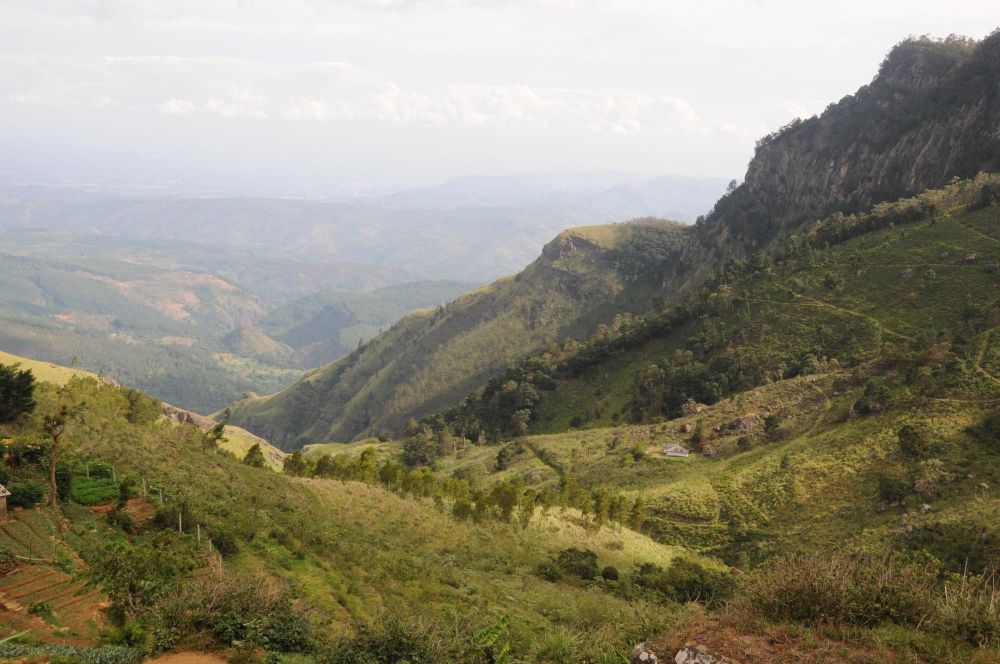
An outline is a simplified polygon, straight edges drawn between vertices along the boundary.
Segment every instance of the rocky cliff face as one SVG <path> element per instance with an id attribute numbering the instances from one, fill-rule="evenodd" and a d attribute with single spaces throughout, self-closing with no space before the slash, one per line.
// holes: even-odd
<path id="1" fill-rule="evenodd" d="M 940 186 L 954 177 L 969 177 L 980 171 L 1000 171 L 1000 31 L 980 42 L 951 38 L 940 42 L 928 39 L 909 40 L 897 46 L 886 58 L 873 82 L 828 108 L 821 116 L 794 123 L 762 140 L 739 189 L 721 199 L 707 219 L 699 225 L 697 237 L 702 246 L 689 248 L 690 259 L 703 259 L 714 253 L 743 252 L 765 245 L 784 225 L 838 211 L 850 212 Z"/>

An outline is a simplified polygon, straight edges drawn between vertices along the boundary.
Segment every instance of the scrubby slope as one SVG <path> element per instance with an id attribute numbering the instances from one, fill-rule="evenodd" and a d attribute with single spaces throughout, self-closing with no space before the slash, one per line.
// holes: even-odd
<path id="1" fill-rule="evenodd" d="M 541 257 L 521 273 L 470 293 L 441 308 L 412 314 L 356 352 L 310 374 L 294 386 L 274 396 L 240 402 L 233 406 L 233 421 L 288 448 L 307 442 L 351 439 L 383 429 L 399 431 L 409 418 L 423 416 L 451 403 L 512 361 L 551 342 L 583 334 L 618 311 L 644 311 L 654 304 L 672 273 L 671 264 L 685 238 L 685 227 L 673 223 L 648 221 L 643 223 L 583 228 L 564 232 L 546 246 Z"/>

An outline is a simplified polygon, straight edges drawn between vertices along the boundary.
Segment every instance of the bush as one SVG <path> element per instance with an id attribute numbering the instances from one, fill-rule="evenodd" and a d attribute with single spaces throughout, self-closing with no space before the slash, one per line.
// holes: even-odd
<path id="1" fill-rule="evenodd" d="M 239 547 L 236 535 L 231 531 L 219 528 L 212 528 L 208 534 L 212 543 L 219 553 L 225 557 L 230 557 L 238 553 Z"/>
<path id="2" fill-rule="evenodd" d="M 950 637 L 964 642 L 976 647 L 996 647 L 1000 644 L 1000 595 L 996 575 L 993 573 L 987 576 L 957 575 L 947 584 L 943 599 L 939 604 L 939 613 L 935 626 Z"/>
<path id="3" fill-rule="evenodd" d="M 891 397 L 889 391 L 885 386 L 875 382 L 869 381 L 866 386 L 864 395 L 853 404 L 853 410 L 859 414 L 866 415 L 878 413 L 887 409 L 890 403 Z"/>
<path id="4" fill-rule="evenodd" d="M 92 479 L 95 478 L 100 478 L 113 479 L 114 473 L 111 464 L 104 462 L 94 462 L 89 467 L 88 477 Z"/>
<path id="5" fill-rule="evenodd" d="M 735 578 L 727 571 L 705 567 L 698 563 L 684 558 L 677 558 L 672 563 L 669 569 L 665 570 L 659 566 L 648 563 L 641 565 L 634 578 L 636 585 L 657 591 L 665 597 L 680 602 L 698 601 L 710 606 L 715 606 L 732 595 L 736 586 Z"/>
<path id="6" fill-rule="evenodd" d="M 584 580 L 592 580 L 596 578 L 599 572 L 597 554 L 590 550 L 572 547 L 559 552 L 556 561 L 558 567 L 564 574 L 576 576 Z"/>
<path id="7" fill-rule="evenodd" d="M 295 607 L 288 592 L 255 575 L 224 574 L 204 579 L 198 584 L 185 584 L 180 590 L 163 598 L 149 613 L 155 617 L 154 638 L 158 648 L 170 647 L 179 638 L 205 632 L 211 633 L 222 646 L 239 644 L 289 652 L 307 652 L 313 649 L 314 641 L 309 616 Z"/>
<path id="8" fill-rule="evenodd" d="M 63 464 L 58 464 L 56 470 L 57 496 L 60 501 L 64 501 L 71 496 L 72 473 L 69 467 Z"/>
<path id="9" fill-rule="evenodd" d="M 545 561 L 537 565 L 535 572 L 538 576 L 545 580 L 552 582 L 556 582 L 562 579 L 562 572 L 558 564 L 552 561 Z"/>
<path id="10" fill-rule="evenodd" d="M 393 664 L 401 662 L 423 663 L 442 662 L 476 662 L 469 640 L 424 617 L 381 614 L 370 621 L 356 623 L 352 634 L 339 637 L 316 659 L 319 664 Z"/>
<path id="11" fill-rule="evenodd" d="M 9 488 L 11 494 L 8 498 L 8 504 L 17 507 L 31 508 L 36 506 L 41 502 L 44 495 L 44 490 L 41 485 L 30 481 L 20 481 Z"/>
<path id="12" fill-rule="evenodd" d="M 107 518 L 110 525 L 118 527 L 124 532 L 128 534 L 133 534 L 135 531 L 135 525 L 132 517 L 120 509 L 113 509 L 107 514 Z"/>
<path id="13" fill-rule="evenodd" d="M 920 428 L 909 424 L 901 427 L 897 433 L 900 449 L 905 455 L 912 458 L 923 459 L 928 458 L 934 451 L 934 445 L 930 440 L 928 434 Z"/>
<path id="14" fill-rule="evenodd" d="M 794 556 L 776 561 L 757 571 L 748 581 L 746 592 L 736 601 L 748 610 L 770 620 L 809 623 L 833 622 L 867 627 L 889 622 L 918 626 L 928 617 L 936 603 L 934 588 L 937 570 L 934 566 L 913 562 L 895 553 L 856 553 L 825 556 L 816 554 Z"/>

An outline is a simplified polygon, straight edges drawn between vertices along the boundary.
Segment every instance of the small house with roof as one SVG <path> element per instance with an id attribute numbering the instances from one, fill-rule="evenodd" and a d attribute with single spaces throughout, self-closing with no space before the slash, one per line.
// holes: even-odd
<path id="1" fill-rule="evenodd" d="M 664 455 L 670 457 L 687 457 L 690 453 L 688 449 L 682 445 L 676 443 L 672 443 L 665 446 L 663 450 Z"/>
<path id="2" fill-rule="evenodd" d="M 5 521 L 7 517 L 7 497 L 11 495 L 11 493 L 4 485 L 0 484 L 0 521 Z"/>

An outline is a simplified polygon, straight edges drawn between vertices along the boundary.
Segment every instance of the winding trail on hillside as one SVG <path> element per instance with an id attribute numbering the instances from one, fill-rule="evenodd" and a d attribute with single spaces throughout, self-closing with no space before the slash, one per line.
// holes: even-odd
<path id="1" fill-rule="evenodd" d="M 810 428 L 801 435 L 805 437 L 810 437 L 813 435 L 832 408 L 833 403 L 826 394 L 824 390 L 817 386 L 814 382 L 809 382 L 809 387 L 816 391 L 824 401 L 824 406 L 817 416 Z"/>
<path id="2" fill-rule="evenodd" d="M 982 238 L 997 244 L 1000 244 L 1000 239 L 995 238 L 988 235 L 971 226 L 956 219 L 956 223 L 960 226 Z"/>
<path id="3" fill-rule="evenodd" d="M 887 328 L 881 321 L 874 317 L 863 313 L 804 295 L 784 286 L 779 287 L 791 294 L 795 298 L 799 300 L 803 300 L 809 305 L 832 310 L 844 314 L 865 319 L 870 322 L 883 333 L 911 342 L 916 342 L 916 339 L 912 337 Z M 782 303 L 774 302 L 776 304 L 790 304 L 786 302 Z"/>
<path id="4" fill-rule="evenodd" d="M 994 328 L 985 333 L 983 342 L 975 358 L 974 369 L 995 383 L 1000 385 L 1000 380 L 982 366 L 992 342 L 993 337 L 998 328 Z"/>

